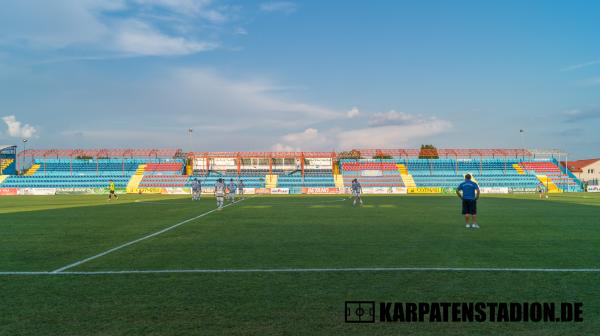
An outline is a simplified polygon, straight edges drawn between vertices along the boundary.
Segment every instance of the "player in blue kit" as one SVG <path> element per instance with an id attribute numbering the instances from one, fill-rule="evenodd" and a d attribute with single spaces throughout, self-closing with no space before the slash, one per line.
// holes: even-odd
<path id="1" fill-rule="evenodd" d="M 466 173 L 465 177 L 465 181 L 461 183 L 458 187 L 456 191 L 457 195 L 462 199 L 462 213 L 465 217 L 466 227 L 469 228 L 479 228 L 476 217 L 477 213 L 477 201 L 480 195 L 480 191 L 478 186 L 475 182 L 471 181 L 471 175 Z"/>

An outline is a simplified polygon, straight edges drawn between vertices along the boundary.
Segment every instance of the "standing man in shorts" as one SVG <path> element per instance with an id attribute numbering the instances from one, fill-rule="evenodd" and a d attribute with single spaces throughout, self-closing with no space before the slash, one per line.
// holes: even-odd
<path id="1" fill-rule="evenodd" d="M 114 180 L 109 180 L 109 200 L 111 200 L 113 196 L 116 199 L 118 199 L 118 197 L 115 192 L 115 185 L 113 181 Z"/>
<path id="2" fill-rule="evenodd" d="M 243 180 L 240 179 L 238 183 L 238 192 L 240 196 L 241 199 L 245 198 L 244 197 L 244 184 Z"/>
<path id="3" fill-rule="evenodd" d="M 201 185 L 197 178 L 195 178 L 192 183 L 191 185 L 192 193 L 192 200 L 195 201 L 200 199 L 201 189 Z"/>
<path id="4" fill-rule="evenodd" d="M 361 198 L 362 191 L 362 187 L 356 178 L 352 181 L 351 190 L 352 190 L 353 202 L 353 206 L 355 206 L 357 202 L 358 201 L 360 205 L 363 205 L 363 202 Z"/>
<path id="5" fill-rule="evenodd" d="M 236 185 L 232 178 L 231 178 L 229 183 L 228 186 L 228 199 L 231 203 L 235 202 L 235 198 L 237 186 Z"/>
<path id="6" fill-rule="evenodd" d="M 216 182 L 214 186 L 214 189 L 216 200 L 218 210 L 221 210 L 223 207 L 225 194 L 226 192 L 226 187 L 223 179 L 219 178 Z"/>
<path id="7" fill-rule="evenodd" d="M 544 196 L 546 189 L 543 183 L 540 181 L 537 186 L 536 189 L 539 195 L 539 198 L 542 199 L 544 198 Z"/>
<path id="8" fill-rule="evenodd" d="M 466 173 L 465 177 L 465 181 L 461 183 L 458 187 L 456 191 L 457 195 L 462 199 L 462 213 L 465 217 L 466 228 L 479 228 L 476 217 L 477 213 L 477 205 L 476 203 L 480 195 L 480 191 L 478 186 L 475 182 L 471 181 L 471 175 Z"/>

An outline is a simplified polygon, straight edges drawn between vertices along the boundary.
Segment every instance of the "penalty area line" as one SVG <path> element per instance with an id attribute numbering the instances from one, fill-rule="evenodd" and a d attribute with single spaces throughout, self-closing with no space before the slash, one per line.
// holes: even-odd
<path id="1" fill-rule="evenodd" d="M 217 208 L 211 210 L 191 218 L 185 220 L 163 229 L 128 242 L 117 246 L 95 255 L 75 262 L 59 268 L 50 272 L 55 274 L 60 273 L 72 268 L 93 260 L 104 256 L 124 248 L 135 244 L 150 238 L 155 237 L 159 235 L 172 230 L 178 227 L 187 223 L 206 216 L 218 210 Z M 223 206 L 223 208 L 242 202 L 245 198 L 233 202 Z"/>
<path id="2" fill-rule="evenodd" d="M 347 272 L 442 272 L 519 272 L 546 273 L 600 273 L 600 268 L 491 268 L 487 267 L 481 268 L 458 267 L 375 267 L 373 268 L 278 268 L 270 269 L 266 268 L 248 269 L 181 269 L 147 270 L 116 270 L 94 271 L 80 271 L 24 272 L 0 272 L 0 275 L 20 275 L 24 276 L 29 275 L 107 275 L 130 274 L 183 274 L 202 273 L 206 274 L 211 273 L 324 273 Z M 92 260 L 89 258 L 83 260 Z"/>

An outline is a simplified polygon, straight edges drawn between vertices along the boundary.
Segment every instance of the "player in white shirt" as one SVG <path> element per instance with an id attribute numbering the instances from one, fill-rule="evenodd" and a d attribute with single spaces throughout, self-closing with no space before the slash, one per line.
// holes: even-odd
<path id="1" fill-rule="evenodd" d="M 536 188 L 537 192 L 538 192 L 539 196 L 540 199 L 544 198 L 545 195 L 546 197 L 547 198 L 549 197 L 545 194 L 547 193 L 546 188 L 546 186 L 541 182 L 539 182 Z"/>
<path id="2" fill-rule="evenodd" d="M 226 188 L 225 184 L 222 178 L 218 179 L 214 186 L 215 190 L 214 189 L 218 209 L 221 210 L 223 207 L 226 190 Z"/>
<path id="3" fill-rule="evenodd" d="M 198 200 L 200 199 L 201 189 L 201 185 L 197 178 L 195 178 L 192 183 L 191 185 L 192 193 L 192 200 Z"/>
<path id="4" fill-rule="evenodd" d="M 362 187 L 356 178 L 352 182 L 351 188 L 352 192 L 353 200 L 353 206 L 355 206 L 357 202 L 358 201 L 360 205 L 363 205 L 363 202 L 361 198 L 362 191 Z"/>
<path id="5" fill-rule="evenodd" d="M 236 192 L 237 187 L 233 179 L 230 179 L 230 181 L 228 185 L 228 199 L 231 203 L 235 202 L 235 198 Z"/>
<path id="6" fill-rule="evenodd" d="M 243 180 L 240 179 L 238 183 L 238 192 L 242 200 L 244 197 L 244 188 L 245 186 Z"/>

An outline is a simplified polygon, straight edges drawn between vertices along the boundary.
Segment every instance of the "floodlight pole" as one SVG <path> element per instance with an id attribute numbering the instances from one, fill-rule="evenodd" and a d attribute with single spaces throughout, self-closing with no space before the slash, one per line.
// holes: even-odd
<path id="1" fill-rule="evenodd" d="M 23 144 L 24 152 L 26 152 L 26 147 L 28 140 L 27 138 L 23 138 L 22 140 Z M 22 159 L 24 162 L 24 159 L 25 155 L 24 154 Z M 21 165 L 23 165 L 22 163 Z"/>
<path id="2" fill-rule="evenodd" d="M 565 173 L 567 180 L 569 177 L 568 171 L 569 173 L 568 166 L 568 153 L 565 153 Z"/>

